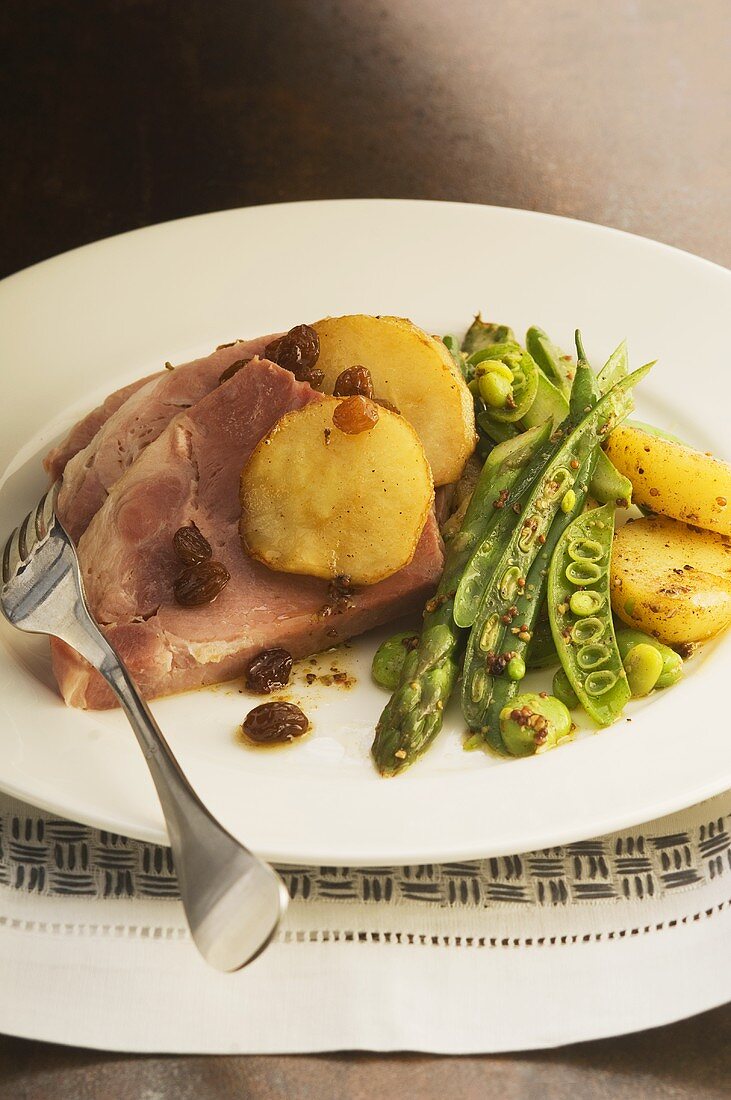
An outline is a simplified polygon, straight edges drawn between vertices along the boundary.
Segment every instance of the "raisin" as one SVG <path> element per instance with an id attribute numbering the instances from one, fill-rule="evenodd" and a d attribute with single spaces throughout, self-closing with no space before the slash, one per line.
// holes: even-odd
<path id="1" fill-rule="evenodd" d="M 212 549 L 209 543 L 202 534 L 196 525 L 193 523 L 189 525 L 180 527 L 173 536 L 173 544 L 176 555 L 186 564 L 191 565 L 206 561 L 212 557 Z"/>
<path id="2" fill-rule="evenodd" d="M 337 397 L 360 396 L 371 399 L 374 397 L 373 385 L 370 371 L 363 366 L 357 365 L 346 369 L 339 374 L 334 385 L 333 395 Z"/>
<path id="3" fill-rule="evenodd" d="M 219 386 L 231 378 L 252 360 L 250 359 L 242 359 L 232 362 L 222 373 L 219 378 Z"/>
<path id="4" fill-rule="evenodd" d="M 372 402 L 361 396 L 352 396 L 344 400 L 338 405 L 333 414 L 333 422 L 336 427 L 345 434 L 352 435 L 372 430 L 379 418 L 378 410 Z"/>
<path id="5" fill-rule="evenodd" d="M 222 563 L 215 561 L 203 561 L 189 566 L 179 575 L 174 584 L 174 594 L 177 603 L 185 607 L 190 607 L 208 604 L 214 601 L 227 584 L 230 578 L 228 571 Z"/>
<path id="6" fill-rule="evenodd" d="M 262 652 L 252 659 L 246 671 L 246 686 L 248 690 L 265 695 L 288 684 L 293 661 L 291 654 L 283 648 L 274 648 Z"/>
<path id="7" fill-rule="evenodd" d="M 309 728 L 309 721 L 300 708 L 293 704 L 285 702 L 274 701 L 256 706 L 246 717 L 242 725 L 242 731 L 254 743 L 265 744 L 287 743 L 306 733 Z"/>
<path id="8" fill-rule="evenodd" d="M 289 330 L 283 337 L 276 339 L 266 346 L 264 353 L 265 357 L 292 372 L 299 381 L 310 381 L 316 363 L 319 357 L 320 349 L 318 333 L 308 325 L 298 325 Z M 319 374 L 322 381 L 321 372 L 317 371 L 315 377 Z"/>
<path id="9" fill-rule="evenodd" d="M 282 339 L 282 337 L 277 337 L 265 346 L 262 357 L 273 362 L 277 362 L 277 352 Z"/>

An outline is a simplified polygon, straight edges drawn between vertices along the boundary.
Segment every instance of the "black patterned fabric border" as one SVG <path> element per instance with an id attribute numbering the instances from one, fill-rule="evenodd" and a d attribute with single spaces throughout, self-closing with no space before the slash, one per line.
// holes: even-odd
<path id="1" fill-rule="evenodd" d="M 615 899 L 650 900 L 681 889 L 699 886 L 731 873 L 730 813 L 724 814 L 686 831 L 669 834 L 633 831 L 527 854 L 479 861 L 391 868 L 278 867 L 293 899 L 303 902 L 336 901 L 389 904 L 420 902 L 443 907 L 483 908 L 505 903 L 542 907 Z M 177 883 L 169 849 L 55 818 L 35 809 L 6 801 L 0 803 L 0 884 L 37 895 L 106 898 L 178 899 Z"/>

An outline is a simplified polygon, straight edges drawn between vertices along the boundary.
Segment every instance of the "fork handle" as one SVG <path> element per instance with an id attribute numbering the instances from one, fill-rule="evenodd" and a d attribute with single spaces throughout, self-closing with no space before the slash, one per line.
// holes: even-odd
<path id="1" fill-rule="evenodd" d="M 219 829 L 223 830 L 203 804 L 189 783 L 170 747 L 130 674 L 114 649 L 91 618 L 86 608 L 77 607 L 74 615 L 73 630 L 64 630 L 64 640 L 74 648 L 102 675 L 117 697 L 134 731 L 152 776 L 161 804 L 170 835 L 171 845 L 175 849 L 183 831 L 180 826 L 181 815 L 204 816 Z"/>
<path id="2" fill-rule="evenodd" d="M 81 596 L 59 635 L 101 673 L 116 695 L 139 741 L 159 797 L 168 830 L 181 896 L 193 937 L 204 958 L 217 968 L 230 971 L 250 963 L 270 941 L 287 906 L 288 894 L 276 871 L 237 840 L 213 817 L 191 786 L 123 662 L 95 624 Z"/>

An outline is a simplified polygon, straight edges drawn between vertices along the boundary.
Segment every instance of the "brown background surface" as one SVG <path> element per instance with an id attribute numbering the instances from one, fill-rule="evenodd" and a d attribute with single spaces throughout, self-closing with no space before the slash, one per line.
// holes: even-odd
<path id="1" fill-rule="evenodd" d="M 723 0 L 238 0 L 7 0 L 0 10 L 0 33 L 7 50 L 0 68 L 0 143 L 4 165 L 0 219 L 0 274 L 7 274 L 68 248 L 141 225 L 220 208 L 292 199 L 369 196 L 455 199 L 531 208 L 588 219 L 664 240 L 731 265 L 729 202 L 731 162 L 731 4 Z M 335 1055 L 303 1058 L 140 1058 L 70 1050 L 0 1038 L 0 1098 L 65 1100 L 206 1100 L 210 1097 L 300 1098 L 433 1097 L 492 1098 L 677 1098 L 729 1096 L 731 1007 L 659 1031 L 547 1053 L 452 1060 L 410 1056 Z"/>

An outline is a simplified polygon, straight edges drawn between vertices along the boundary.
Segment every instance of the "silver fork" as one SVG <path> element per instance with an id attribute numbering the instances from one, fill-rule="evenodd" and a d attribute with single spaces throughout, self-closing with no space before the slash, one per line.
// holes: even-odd
<path id="1" fill-rule="evenodd" d="M 54 635 L 70 645 L 100 672 L 115 693 L 135 733 L 150 770 L 165 817 L 183 904 L 193 938 L 205 961 L 223 971 L 235 971 L 253 960 L 269 943 L 287 906 L 288 894 L 275 871 L 243 846 L 214 819 L 191 787 L 124 664 L 97 627 L 86 604 L 77 554 L 72 542 L 55 514 L 57 482 L 8 539 L 3 553 L 0 605 L 10 624 L 26 632 Z"/>

